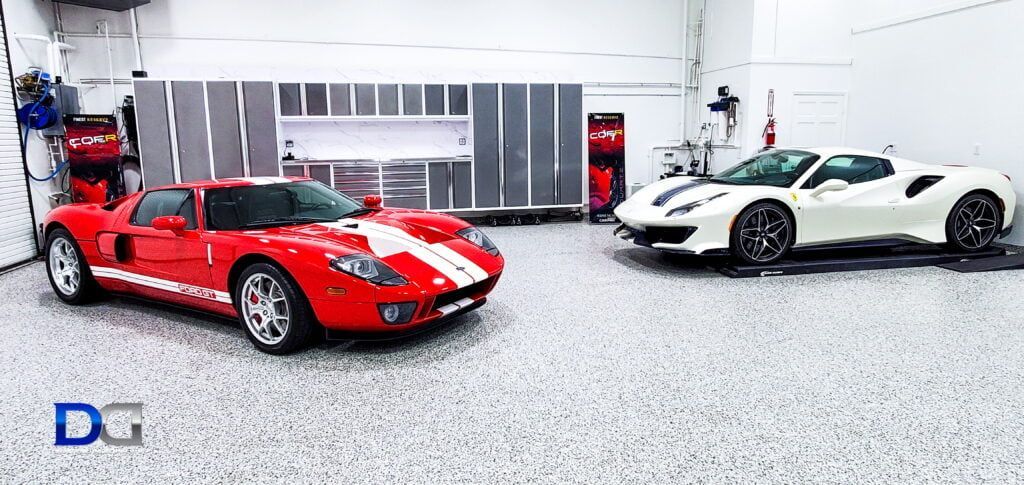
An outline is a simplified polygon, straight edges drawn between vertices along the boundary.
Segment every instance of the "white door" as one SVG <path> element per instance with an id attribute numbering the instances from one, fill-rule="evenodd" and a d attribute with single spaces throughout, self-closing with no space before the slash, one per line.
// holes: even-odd
<path id="1" fill-rule="evenodd" d="M 25 261 L 34 257 L 37 251 L 35 235 L 27 185 L 23 166 L 18 123 L 16 119 L 14 99 L 6 39 L 6 32 L 1 32 L 0 37 L 0 269 Z"/>
<path id="2" fill-rule="evenodd" d="M 792 134 L 790 146 L 802 147 L 844 146 L 846 111 L 846 93 L 794 93 L 794 105 L 791 128 Z"/>

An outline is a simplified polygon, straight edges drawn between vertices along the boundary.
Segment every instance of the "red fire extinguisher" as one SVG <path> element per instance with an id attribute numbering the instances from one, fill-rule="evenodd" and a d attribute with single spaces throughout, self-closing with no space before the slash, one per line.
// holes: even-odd
<path id="1" fill-rule="evenodd" d="M 773 116 L 774 94 L 774 90 L 770 88 L 768 95 L 768 107 L 767 114 L 768 120 L 765 126 L 763 133 L 765 148 L 770 148 L 774 147 L 776 140 L 776 132 L 775 130 L 776 122 Z"/>
<path id="2" fill-rule="evenodd" d="M 774 147 L 776 139 L 776 135 L 775 128 L 776 124 L 774 119 L 769 119 L 769 120 L 765 127 L 764 132 L 764 142 L 766 147 Z"/>

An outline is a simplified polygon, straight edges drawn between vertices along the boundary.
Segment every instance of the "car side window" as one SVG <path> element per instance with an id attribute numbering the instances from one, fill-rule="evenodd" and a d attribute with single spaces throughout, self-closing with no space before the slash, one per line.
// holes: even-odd
<path id="1" fill-rule="evenodd" d="M 197 228 L 197 222 L 194 191 L 190 189 L 170 189 L 149 192 L 145 194 L 136 208 L 131 221 L 131 225 L 147 227 L 151 226 L 154 218 L 164 216 L 178 215 L 183 217 L 187 220 L 186 230 L 193 230 Z"/>
<path id="2" fill-rule="evenodd" d="M 803 188 L 812 189 L 824 182 L 831 179 L 837 179 L 846 181 L 851 185 L 880 179 L 892 174 L 888 161 L 883 159 L 865 156 L 844 155 L 834 157 L 828 160 L 812 174 Z"/>

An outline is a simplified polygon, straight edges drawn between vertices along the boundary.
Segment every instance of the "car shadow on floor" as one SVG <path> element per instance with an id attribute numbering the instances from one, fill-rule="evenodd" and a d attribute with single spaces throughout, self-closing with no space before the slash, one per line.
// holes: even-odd
<path id="1" fill-rule="evenodd" d="M 402 355 L 402 362 L 422 362 L 442 359 L 471 347 L 488 338 L 493 330 L 484 320 L 477 310 L 457 317 L 441 326 L 416 334 L 391 340 L 374 341 L 328 340 L 318 335 L 308 348 L 295 352 L 291 356 L 304 356 L 319 351 L 329 355 L 364 357 L 370 358 L 387 356 Z M 183 325 L 237 339 L 253 352 L 258 353 L 249 343 L 237 320 L 161 302 L 118 295 L 82 307 L 87 308 L 106 308 L 119 310 L 128 313 L 144 314 L 148 317 L 179 321 Z M 177 332 L 166 338 L 185 339 L 182 344 L 198 344 L 202 342 L 188 342 L 185 334 Z M 143 330 L 164 334 L 162 327 L 156 330 Z"/>
<path id="2" fill-rule="evenodd" d="M 668 253 L 648 248 L 637 247 L 614 250 L 611 255 L 613 260 L 627 267 L 646 272 L 652 272 L 667 276 L 687 276 L 713 278 L 724 277 L 715 269 L 728 263 L 728 258 L 719 256 L 703 256 Z"/>
<path id="3" fill-rule="evenodd" d="M 369 341 L 347 340 L 324 340 L 317 347 L 327 352 L 369 356 L 380 355 L 415 353 L 424 355 L 434 353 L 450 354 L 464 348 L 471 347 L 488 338 L 492 331 L 478 312 L 474 311 L 457 317 L 441 326 L 419 333 L 390 340 Z"/>

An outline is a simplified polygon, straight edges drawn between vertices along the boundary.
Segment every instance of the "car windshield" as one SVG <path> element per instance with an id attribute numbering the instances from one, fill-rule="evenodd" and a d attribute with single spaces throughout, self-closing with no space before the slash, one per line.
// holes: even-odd
<path id="1" fill-rule="evenodd" d="M 766 185 L 780 187 L 789 187 L 821 157 L 817 154 L 798 150 L 770 150 L 756 155 L 710 178 L 710 182 L 715 183 L 735 185 Z"/>
<path id="2" fill-rule="evenodd" d="M 210 230 L 231 230 L 305 223 L 333 221 L 371 211 L 357 202 L 320 182 L 312 181 L 302 181 L 276 184 L 243 186 L 209 189 L 204 192 L 205 222 Z"/>

